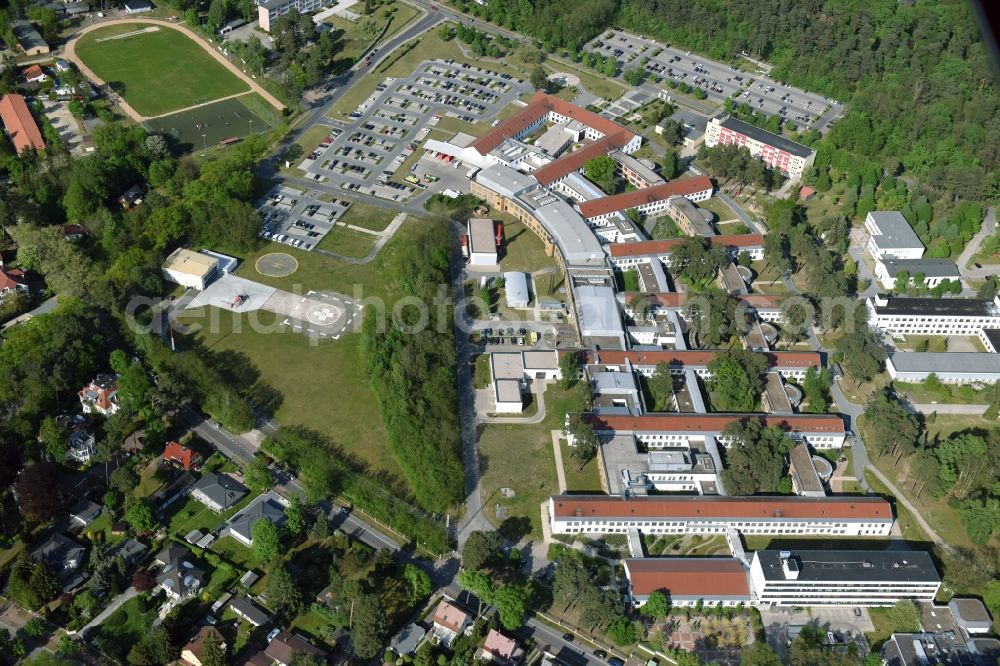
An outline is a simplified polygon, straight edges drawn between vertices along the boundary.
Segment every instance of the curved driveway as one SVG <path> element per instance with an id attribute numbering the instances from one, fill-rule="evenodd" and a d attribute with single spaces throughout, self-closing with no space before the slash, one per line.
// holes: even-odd
<path id="1" fill-rule="evenodd" d="M 99 85 L 107 83 L 95 74 L 75 53 L 76 41 L 86 33 L 112 25 L 133 24 L 151 24 L 179 31 L 191 39 L 227 69 L 278 110 L 284 110 L 286 106 L 203 40 L 197 33 L 181 23 L 149 18 L 123 18 L 91 24 L 81 29 L 65 44 L 63 58 L 74 63 L 87 78 Z M 120 98 L 118 104 L 134 120 L 140 123 L 148 118 L 140 114 L 124 100 Z M 182 112 L 186 109 L 178 109 L 170 113 Z"/>

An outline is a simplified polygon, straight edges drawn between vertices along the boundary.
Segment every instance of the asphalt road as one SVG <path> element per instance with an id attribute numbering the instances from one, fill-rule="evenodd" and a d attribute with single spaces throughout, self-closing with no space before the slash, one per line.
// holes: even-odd
<path id="1" fill-rule="evenodd" d="M 998 266 L 986 266 L 979 268 L 969 265 L 973 258 L 978 252 L 983 241 L 997 230 L 996 207 L 990 205 L 980 230 L 970 241 L 958 258 L 957 263 L 961 276 L 966 279 L 984 279 L 990 275 L 996 275 L 998 271 Z"/>

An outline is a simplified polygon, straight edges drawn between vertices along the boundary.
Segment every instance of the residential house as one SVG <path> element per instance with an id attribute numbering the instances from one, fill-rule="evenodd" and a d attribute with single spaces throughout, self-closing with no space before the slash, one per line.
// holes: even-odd
<path id="1" fill-rule="evenodd" d="M 463 633 L 470 622 L 468 614 L 447 601 L 443 599 L 438 605 L 433 615 L 433 636 L 441 643 L 449 647 L 456 638 Z"/>
<path id="2" fill-rule="evenodd" d="M 61 226 L 64 239 L 68 241 L 75 241 L 80 240 L 85 237 L 86 231 L 83 226 L 76 224 L 66 224 Z"/>
<path id="3" fill-rule="evenodd" d="M 47 565 L 57 576 L 61 580 L 65 580 L 70 577 L 83 565 L 87 548 L 60 533 L 54 533 L 31 553 L 34 559 Z"/>
<path id="4" fill-rule="evenodd" d="M 77 415 L 68 420 L 70 431 L 68 438 L 68 458 L 80 464 L 88 464 L 96 451 L 96 441 L 88 422 Z"/>
<path id="5" fill-rule="evenodd" d="M 108 556 L 113 557 L 120 557 L 126 568 L 130 568 L 140 561 L 140 559 L 148 549 L 148 546 L 132 538 L 128 538 L 121 541 L 108 551 Z M 114 533 L 114 526 L 112 530 Z"/>
<path id="6" fill-rule="evenodd" d="M 55 61 L 55 68 L 60 72 L 66 72 L 71 70 L 72 68 L 69 62 L 60 58 Z"/>
<path id="7" fill-rule="evenodd" d="M 202 666 L 202 660 L 205 644 L 210 635 L 213 637 L 224 651 L 226 646 L 225 638 L 215 627 L 209 626 L 205 626 L 200 629 L 187 643 L 181 651 L 181 661 L 192 666 Z"/>
<path id="8" fill-rule="evenodd" d="M 25 274 L 23 269 L 17 268 L 8 269 L 0 265 L 0 301 L 8 295 L 16 292 L 27 293 L 29 288 L 25 280 Z"/>
<path id="9" fill-rule="evenodd" d="M 417 623 L 411 623 L 405 627 L 400 633 L 396 642 L 392 645 L 392 649 L 399 655 L 406 655 L 413 654 L 423 641 L 426 635 L 426 629 Z"/>
<path id="10" fill-rule="evenodd" d="M 87 499 L 83 499 L 70 509 L 69 516 L 72 523 L 80 527 L 85 527 L 94 521 L 102 512 L 101 506 Z"/>
<path id="11" fill-rule="evenodd" d="M 163 457 L 164 461 L 178 466 L 185 470 L 199 469 L 203 461 L 200 453 L 175 441 L 169 441 L 164 450 Z"/>
<path id="12" fill-rule="evenodd" d="M 141 203 L 144 195 L 142 188 L 136 185 L 133 185 L 124 193 L 119 198 L 119 202 L 125 210 L 131 210 Z"/>
<path id="13" fill-rule="evenodd" d="M 258 607 L 248 597 L 244 596 L 231 602 L 229 607 L 236 615 L 255 627 L 259 627 L 270 621 L 270 616 Z"/>
<path id="14" fill-rule="evenodd" d="M 86 413 L 96 413 L 109 416 L 117 412 L 119 408 L 117 394 L 118 390 L 117 383 L 117 375 L 109 374 L 100 374 L 78 392 L 82 410 Z"/>
<path id="15" fill-rule="evenodd" d="M 513 663 L 517 645 L 515 640 L 507 637 L 494 629 L 491 629 L 486 639 L 478 658 L 496 662 L 502 664 L 508 664 Z"/>
<path id="16" fill-rule="evenodd" d="M 206 573 L 192 562 L 192 553 L 179 543 L 171 541 L 156 557 L 156 563 L 161 567 L 156 579 L 157 586 L 163 589 L 167 596 L 174 601 L 184 599 L 198 592 L 203 586 L 206 580 Z"/>
<path id="17" fill-rule="evenodd" d="M 223 512 L 235 506 L 247 493 L 248 489 L 228 475 L 210 472 L 203 475 L 193 487 L 191 493 L 192 497 L 216 512 Z"/>
<path id="18" fill-rule="evenodd" d="M 924 245 L 907 220 L 899 211 L 873 211 L 866 214 L 865 229 L 869 235 L 867 249 L 871 257 L 876 260 L 883 259 L 921 259 L 925 250 Z"/>
<path id="19" fill-rule="evenodd" d="M 265 655 L 273 659 L 278 666 L 289 666 L 295 654 L 302 654 L 317 657 L 321 659 L 325 658 L 325 653 L 314 646 L 297 634 L 293 634 L 287 631 L 281 631 L 270 641 L 265 651 Z"/>
<path id="20" fill-rule="evenodd" d="M 36 64 L 33 64 L 22 71 L 25 81 L 31 83 L 41 83 L 47 80 L 48 76 L 45 74 L 40 65 Z"/>
<path id="21" fill-rule="evenodd" d="M 284 509 L 289 502 L 275 491 L 271 490 L 260 495 L 230 519 L 228 526 L 224 531 L 241 543 L 249 548 L 252 544 L 252 529 L 258 520 L 268 520 L 280 527 L 285 523 Z"/>

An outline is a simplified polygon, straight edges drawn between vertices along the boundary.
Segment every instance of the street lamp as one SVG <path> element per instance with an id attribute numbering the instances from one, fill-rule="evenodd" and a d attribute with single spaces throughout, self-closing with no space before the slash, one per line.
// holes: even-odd
<path id="1" fill-rule="evenodd" d="M 253 121 L 252 119 L 249 120 L 250 130 L 250 134 L 253 135 L 253 131 L 252 127 Z"/>
<path id="2" fill-rule="evenodd" d="M 203 139 L 203 152 L 202 157 L 207 151 L 207 133 L 203 133 L 202 135 Z"/>

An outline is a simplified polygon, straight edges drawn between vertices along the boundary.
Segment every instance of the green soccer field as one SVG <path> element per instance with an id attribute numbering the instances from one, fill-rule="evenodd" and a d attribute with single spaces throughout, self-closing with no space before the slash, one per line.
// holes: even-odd
<path id="1" fill-rule="evenodd" d="M 201 46 L 179 31 L 167 27 L 144 24 L 114 25 L 85 34 L 76 45 L 76 54 L 97 76 L 112 85 L 140 115 L 151 117 L 249 90 L 249 86 L 211 57 Z M 140 32 L 152 28 L 157 30 Z"/>
<path id="2" fill-rule="evenodd" d="M 251 133 L 260 134 L 271 130 L 279 122 L 279 114 L 255 92 L 234 98 L 226 99 L 203 106 L 149 120 L 143 123 L 150 131 L 170 135 L 177 143 L 177 150 L 184 153 L 216 148 L 220 141 L 233 138 L 244 138 Z"/>

